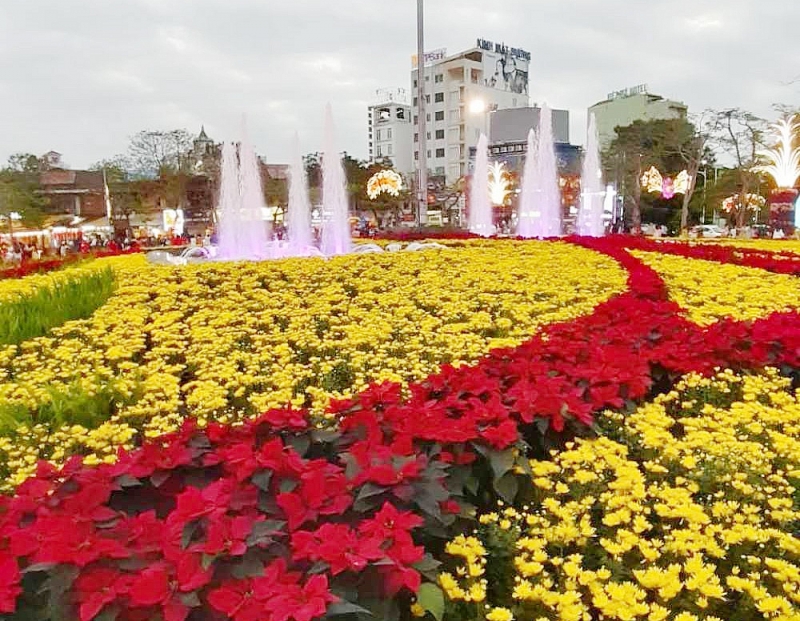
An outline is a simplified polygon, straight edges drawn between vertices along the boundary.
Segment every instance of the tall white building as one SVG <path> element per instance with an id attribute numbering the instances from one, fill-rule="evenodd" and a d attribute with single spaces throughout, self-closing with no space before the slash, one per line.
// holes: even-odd
<path id="1" fill-rule="evenodd" d="M 414 172 L 415 168 L 412 156 L 412 111 L 408 101 L 407 91 L 402 89 L 392 91 L 384 90 L 378 91 L 378 102 L 368 107 L 368 121 L 369 159 L 370 163 L 391 161 L 395 170 L 405 175 L 409 175 Z"/>
<path id="2" fill-rule="evenodd" d="M 450 57 L 442 50 L 428 54 L 425 60 L 423 93 L 426 98 L 427 148 L 429 176 L 445 180 L 448 185 L 468 174 L 469 149 L 476 146 L 481 133 L 489 134 L 490 118 L 493 111 L 512 108 L 526 108 L 529 104 L 528 86 L 530 54 L 523 50 L 479 39 L 475 47 Z M 419 158 L 416 111 L 417 98 L 420 94 L 417 67 L 411 71 L 414 144 L 414 161 Z"/>
<path id="3" fill-rule="evenodd" d="M 600 145 L 603 150 L 607 149 L 611 144 L 616 136 L 616 127 L 626 127 L 637 121 L 665 120 L 686 118 L 688 111 L 687 105 L 681 102 L 670 100 L 648 92 L 647 85 L 643 84 L 608 94 L 607 98 L 589 108 L 589 114 L 595 115 Z"/>

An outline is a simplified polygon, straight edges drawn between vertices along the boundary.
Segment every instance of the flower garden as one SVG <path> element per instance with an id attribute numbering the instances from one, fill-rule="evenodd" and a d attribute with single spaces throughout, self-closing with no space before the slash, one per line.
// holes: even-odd
<path id="1" fill-rule="evenodd" d="M 217 263 L 176 268 L 150 265 L 142 256 L 104 258 L 0 283 L 0 583 L 0 611 L 7 619 L 309 621 L 320 618 L 521 621 L 701 621 L 800 620 L 800 345 L 800 245 L 685 243 L 613 237 L 554 241 L 449 239 L 442 250 L 242 264 Z"/>

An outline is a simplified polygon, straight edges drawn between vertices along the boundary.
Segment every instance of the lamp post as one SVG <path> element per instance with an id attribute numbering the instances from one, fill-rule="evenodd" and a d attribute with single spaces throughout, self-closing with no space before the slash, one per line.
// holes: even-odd
<path id="1" fill-rule="evenodd" d="M 704 168 L 702 171 L 698 170 L 696 174 L 698 175 L 702 175 L 704 180 L 703 193 L 703 201 L 701 223 L 703 226 L 706 222 L 706 216 L 707 194 L 707 170 Z M 704 165 L 705 167 L 705 162 L 702 162 Z"/>
<path id="2" fill-rule="evenodd" d="M 418 224 L 423 227 L 427 222 L 427 150 L 425 105 L 426 101 L 425 74 L 424 23 L 424 0 L 417 0 L 417 85 L 418 143 L 419 147 L 418 166 Z"/>

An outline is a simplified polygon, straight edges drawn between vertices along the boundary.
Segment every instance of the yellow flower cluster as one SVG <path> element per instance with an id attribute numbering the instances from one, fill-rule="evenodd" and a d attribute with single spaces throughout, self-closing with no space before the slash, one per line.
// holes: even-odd
<path id="1" fill-rule="evenodd" d="M 689 319 L 701 325 L 708 325 L 726 317 L 741 320 L 750 320 L 765 317 L 774 312 L 793 310 L 800 308 L 800 279 L 789 275 L 770 273 L 760 269 L 660 254 L 634 251 L 633 254 L 657 271 L 667 285 L 671 298 L 685 310 Z"/>
<path id="2" fill-rule="evenodd" d="M 29 296 L 42 289 L 56 289 L 67 282 L 80 280 L 89 274 L 94 274 L 120 265 L 129 262 L 129 257 L 111 257 L 102 259 L 89 260 L 67 268 L 42 274 L 32 274 L 23 278 L 0 279 L 0 304 L 21 299 Z"/>
<path id="3" fill-rule="evenodd" d="M 0 442 L 0 476 L 9 487 L 26 478 L 39 458 L 57 460 L 76 452 L 89 455 L 92 461 L 111 459 L 117 446 L 174 430 L 186 416 L 226 422 L 292 403 L 322 413 L 331 398 L 348 397 L 375 380 L 407 382 L 424 378 L 446 363 L 471 363 L 493 348 L 517 345 L 547 323 L 572 320 L 626 287 L 626 273 L 610 258 L 569 244 L 469 241 L 438 250 L 253 263 L 212 263 L 179 267 L 149 265 L 142 256 L 113 259 L 118 282 L 115 295 L 89 319 L 69 322 L 47 336 L 0 349 L 0 423 L 8 417 L 29 422 Z"/>
<path id="4" fill-rule="evenodd" d="M 485 605 L 507 607 L 519 621 L 594 621 L 599 618 L 623 621 L 716 621 L 729 620 L 800 621 L 800 401 L 777 371 L 768 370 L 761 376 L 737 376 L 727 370 L 712 378 L 688 375 L 677 389 L 641 407 L 631 416 L 608 413 L 601 422 L 609 436 L 572 443 L 550 461 L 531 462 L 537 501 L 522 511 L 509 509 L 484 516 L 465 553 L 463 540 L 447 550 L 457 559 L 455 572 L 442 575 L 441 587 L 465 620 L 483 618 Z M 486 581 L 498 585 L 479 606 L 459 596 Z"/>

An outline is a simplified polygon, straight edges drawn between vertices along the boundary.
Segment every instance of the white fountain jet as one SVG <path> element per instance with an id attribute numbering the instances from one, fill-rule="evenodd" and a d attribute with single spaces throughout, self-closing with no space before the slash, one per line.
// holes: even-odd
<path id="1" fill-rule="evenodd" d="M 270 226 L 264 219 L 265 206 L 258 161 L 254 151 L 246 141 L 243 129 L 243 139 L 239 144 L 227 143 L 223 146 L 220 191 L 218 207 L 219 227 L 219 245 L 218 256 L 223 259 L 234 260 L 259 260 L 269 258 Z"/>
<path id="2" fill-rule="evenodd" d="M 577 234 L 584 236 L 599 237 L 604 235 L 604 201 L 606 192 L 603 186 L 600 164 L 599 143 L 597 132 L 595 115 L 591 113 L 589 121 L 586 150 L 583 163 L 581 183 L 581 197 L 576 229 Z"/>
<path id="3" fill-rule="evenodd" d="M 495 230 L 493 223 L 492 208 L 490 200 L 489 187 L 488 142 L 486 135 L 481 134 L 477 146 L 475 164 L 471 182 L 470 193 L 469 216 L 468 220 L 470 232 L 484 237 L 488 237 L 494 234 Z"/>
<path id="4" fill-rule="evenodd" d="M 349 204 L 346 186 L 346 179 L 340 155 L 336 148 L 334 125 L 331 104 L 326 106 L 325 129 L 325 141 L 322 165 L 323 173 L 323 206 L 322 251 L 325 256 L 341 255 L 349 253 L 352 245 L 349 218 Z"/>
<path id="5" fill-rule="evenodd" d="M 546 105 L 541 108 L 539 118 L 539 127 L 535 142 L 529 134 L 528 150 L 524 174 L 523 185 L 518 216 L 517 235 L 527 238 L 546 238 L 560 236 L 562 231 L 561 212 L 561 195 L 558 180 L 552 125 L 552 112 Z"/>
<path id="6" fill-rule="evenodd" d="M 313 239 L 311 221 L 311 211 L 307 181 L 307 177 L 301 154 L 299 143 L 299 137 L 295 134 L 293 154 L 290 166 L 289 183 L 289 196 L 287 220 L 288 243 L 285 252 L 289 256 L 306 256 L 312 253 Z"/>

